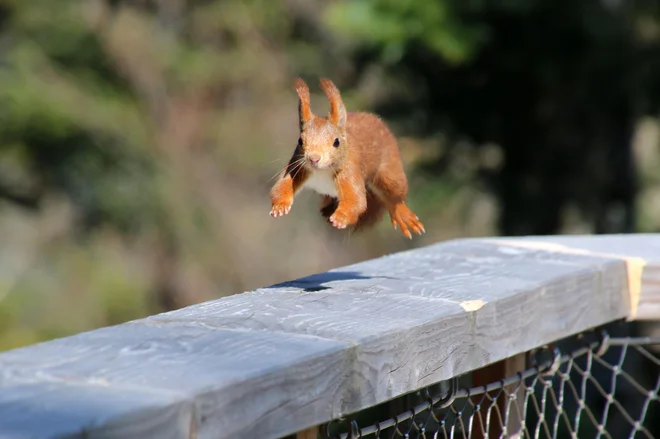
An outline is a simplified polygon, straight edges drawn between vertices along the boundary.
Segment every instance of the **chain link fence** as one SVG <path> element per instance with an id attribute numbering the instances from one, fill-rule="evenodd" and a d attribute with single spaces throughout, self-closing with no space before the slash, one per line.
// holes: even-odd
<path id="1" fill-rule="evenodd" d="M 436 439 L 453 438 L 479 439 L 484 438 L 649 438 L 660 437 L 660 408 L 658 393 L 660 386 L 660 337 L 611 337 L 604 331 L 585 333 L 528 353 L 523 370 L 507 378 L 478 386 L 472 384 L 472 374 L 434 385 L 347 418 L 334 421 L 320 427 L 320 437 L 338 439 L 369 438 L 432 438 Z"/>

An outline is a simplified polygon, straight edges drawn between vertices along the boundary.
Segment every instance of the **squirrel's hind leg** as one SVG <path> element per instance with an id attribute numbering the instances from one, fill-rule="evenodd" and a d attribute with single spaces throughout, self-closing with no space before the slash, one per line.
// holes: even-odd
<path id="1" fill-rule="evenodd" d="M 378 172 L 374 181 L 374 185 L 384 199 L 388 208 L 392 224 L 395 229 L 400 229 L 401 233 L 410 239 L 412 239 L 411 231 L 419 235 L 425 232 L 424 226 L 419 219 L 408 207 L 405 203 L 408 189 L 407 180 L 401 163 L 399 161 L 386 166 L 382 170 Z"/>
<path id="2" fill-rule="evenodd" d="M 371 189 L 367 187 L 366 191 L 367 207 L 365 211 L 360 215 L 358 220 L 354 227 L 354 231 L 364 230 L 373 226 L 381 220 L 386 210 L 385 202 Z"/>
<path id="3" fill-rule="evenodd" d="M 327 219 L 334 213 L 338 206 L 338 199 L 334 197 L 327 195 L 321 195 L 321 206 L 320 211 L 323 217 Z"/>

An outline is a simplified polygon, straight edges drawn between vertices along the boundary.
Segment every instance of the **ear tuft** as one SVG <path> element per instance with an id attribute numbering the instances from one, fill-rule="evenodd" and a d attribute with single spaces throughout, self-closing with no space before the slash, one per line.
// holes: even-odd
<path id="1" fill-rule="evenodd" d="M 299 77 L 294 80 L 294 86 L 298 95 L 299 99 L 299 123 L 301 132 L 305 123 L 309 121 L 313 116 L 310 105 L 310 92 L 308 87 L 306 83 Z"/>
<path id="2" fill-rule="evenodd" d="M 330 79 L 322 78 L 320 80 L 320 84 L 331 105 L 331 110 L 329 114 L 329 120 L 341 129 L 345 129 L 347 114 L 341 95 L 338 89 Z"/>

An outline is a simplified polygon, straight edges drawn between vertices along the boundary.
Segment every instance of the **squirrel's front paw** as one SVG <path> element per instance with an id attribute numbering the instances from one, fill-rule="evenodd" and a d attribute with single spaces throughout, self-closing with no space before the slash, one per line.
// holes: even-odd
<path id="1" fill-rule="evenodd" d="M 270 213 L 271 217 L 278 217 L 283 216 L 289 213 L 291 209 L 292 205 L 292 202 L 275 202 L 272 206 Z"/>
<path id="2" fill-rule="evenodd" d="M 350 225 L 356 223 L 357 219 L 356 215 L 352 215 L 345 211 L 338 209 L 330 216 L 329 220 L 335 228 L 339 229 L 343 229 Z"/>

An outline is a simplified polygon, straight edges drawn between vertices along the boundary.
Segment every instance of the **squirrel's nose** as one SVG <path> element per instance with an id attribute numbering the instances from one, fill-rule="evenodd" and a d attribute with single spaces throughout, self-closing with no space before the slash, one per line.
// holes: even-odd
<path id="1" fill-rule="evenodd" d="M 317 165 L 321 158 L 321 155 L 317 153 L 312 153 L 314 154 L 309 154 L 308 158 L 311 163 L 315 165 L 316 163 Z"/>

